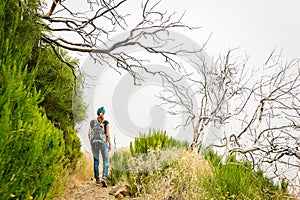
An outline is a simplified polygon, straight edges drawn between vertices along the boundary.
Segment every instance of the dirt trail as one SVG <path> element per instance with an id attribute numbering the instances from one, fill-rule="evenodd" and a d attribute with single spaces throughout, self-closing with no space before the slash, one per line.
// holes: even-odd
<path id="1" fill-rule="evenodd" d="M 106 188 L 105 188 L 100 185 L 96 185 L 96 183 L 95 182 L 90 180 L 91 181 L 85 181 L 74 183 L 70 183 L 66 186 L 65 187 L 65 191 L 62 197 L 61 197 L 56 200 L 93 200 L 98 199 L 113 200 L 117 199 L 114 196 L 109 194 L 109 193 L 113 188 L 110 186 Z"/>
<path id="2" fill-rule="evenodd" d="M 112 186 L 109 184 L 107 188 L 106 188 L 96 184 L 95 180 L 92 180 L 93 174 L 93 162 L 92 158 L 90 154 L 85 153 L 78 163 L 76 169 L 72 173 L 67 176 L 68 177 L 64 186 L 64 190 L 60 196 L 54 199 L 57 200 L 90 200 L 101 199 L 105 200 L 126 199 L 133 199 L 137 200 L 139 198 L 130 198 L 126 193 L 126 187 L 118 186 Z"/>

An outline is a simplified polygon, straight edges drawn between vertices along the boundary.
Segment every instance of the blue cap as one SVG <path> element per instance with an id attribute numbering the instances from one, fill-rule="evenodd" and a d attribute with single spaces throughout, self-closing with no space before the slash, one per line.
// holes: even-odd
<path id="1" fill-rule="evenodd" d="M 98 115 L 100 115 L 100 111 L 102 110 L 102 113 L 105 114 L 105 110 L 104 107 L 100 107 L 99 109 L 98 107 L 97 114 Z"/>

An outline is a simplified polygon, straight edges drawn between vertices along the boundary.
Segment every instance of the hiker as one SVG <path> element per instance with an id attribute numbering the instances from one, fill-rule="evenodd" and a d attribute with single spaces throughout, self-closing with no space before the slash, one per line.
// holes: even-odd
<path id="1" fill-rule="evenodd" d="M 90 140 L 93 155 L 94 159 L 94 176 L 96 180 L 96 184 L 100 184 L 101 183 L 103 187 L 107 187 L 107 182 L 106 182 L 108 171 L 108 161 L 109 163 L 108 153 L 111 149 L 110 135 L 109 130 L 109 123 L 108 121 L 104 119 L 105 110 L 104 107 L 100 107 L 97 111 L 97 115 L 98 115 L 97 119 L 91 120 L 90 122 L 90 126 L 88 132 L 88 136 Z M 99 154 L 101 153 L 103 164 L 103 168 L 102 179 L 100 182 L 99 171 Z"/>

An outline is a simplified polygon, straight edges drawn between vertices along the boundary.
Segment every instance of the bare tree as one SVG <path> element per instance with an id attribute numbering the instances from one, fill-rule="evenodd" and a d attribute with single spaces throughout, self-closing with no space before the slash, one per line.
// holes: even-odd
<path id="1" fill-rule="evenodd" d="M 186 28 L 191 30 L 194 29 L 182 23 L 183 14 L 178 16 L 175 12 L 170 14 L 166 11 L 162 11 L 158 9 L 160 1 L 155 1 L 147 0 L 141 4 L 140 10 L 141 16 L 134 26 L 129 26 L 127 20 L 131 13 L 126 6 L 129 0 L 87 0 L 85 4 L 81 2 L 83 5 L 79 11 L 73 8 L 69 1 L 53 0 L 51 6 L 45 4 L 41 4 L 40 16 L 43 18 L 47 30 L 42 37 L 42 41 L 52 46 L 60 59 L 72 68 L 72 66 L 64 60 L 55 47 L 60 47 L 72 51 L 89 53 L 99 64 L 107 64 L 117 71 L 121 69 L 125 70 L 132 75 L 135 81 L 143 79 L 137 69 L 152 73 L 158 73 L 163 76 L 168 76 L 162 72 L 154 72 L 147 68 L 143 64 L 147 57 L 141 58 L 132 56 L 124 50 L 126 47 L 137 46 L 152 54 L 160 55 L 172 67 L 177 68 L 181 65 L 175 61 L 173 56 L 185 50 L 181 48 L 181 44 L 176 44 L 172 38 L 166 38 L 169 30 L 176 28 Z M 127 34 L 126 36 L 117 40 L 112 40 L 115 32 Z M 174 45 L 166 50 L 164 47 L 171 43 Z M 112 60 L 116 63 L 112 64 L 108 60 Z M 86 6 L 87 12 L 83 10 Z"/>
<path id="2" fill-rule="evenodd" d="M 245 61 L 239 64 L 237 60 L 231 59 L 233 50 L 230 50 L 225 57 L 220 57 L 215 61 L 209 58 L 203 51 L 195 54 L 195 58 L 191 60 L 190 64 L 195 69 L 192 75 L 184 77 L 190 83 L 188 89 L 179 83 L 175 84 L 170 84 L 166 88 L 165 93 L 160 96 L 170 107 L 170 108 L 178 106 L 184 110 L 172 111 L 169 113 L 174 114 L 187 113 L 186 122 L 183 126 L 192 123 L 194 130 L 194 136 L 191 147 L 193 149 L 204 145 L 203 141 L 210 126 L 220 127 L 220 129 L 236 114 L 229 112 L 229 105 L 232 100 L 241 96 L 245 89 L 244 86 L 249 78 L 247 79 L 243 76 L 245 68 Z"/>
<path id="3" fill-rule="evenodd" d="M 298 142 L 300 126 L 300 111 L 300 77 L 299 58 L 286 63 L 281 62 L 280 55 L 274 55 L 275 52 L 272 52 L 264 67 L 255 85 L 249 89 L 250 92 L 246 98 L 250 100 L 242 105 L 244 109 L 237 116 L 240 121 L 241 129 L 234 134 L 234 140 L 229 149 L 228 153 L 237 153 L 241 155 L 252 163 L 254 167 L 264 169 L 267 174 L 275 178 L 288 179 L 293 187 L 300 184 L 296 181 L 298 178 L 300 156 L 299 153 L 299 144 Z"/>
<path id="4" fill-rule="evenodd" d="M 299 59 L 295 59 L 289 62 L 285 63 L 281 60 L 281 54 L 275 55 L 276 51 L 272 52 L 270 56 L 262 67 L 256 69 L 247 67 L 247 57 L 233 57 L 234 50 L 230 50 L 226 56 L 218 58 L 215 62 L 208 60 L 205 56 L 198 54 L 198 60 L 193 64 L 198 66 L 198 71 L 199 77 L 196 79 L 190 76 L 186 77 L 191 81 L 190 88 L 184 89 L 170 85 L 168 91 L 171 95 L 163 98 L 168 104 L 181 106 L 185 110 L 171 113 L 176 114 L 184 112 L 189 114 L 187 120 L 189 123 L 193 123 L 194 129 L 194 136 L 191 148 L 203 147 L 204 138 L 214 133 L 211 130 L 213 126 L 219 140 L 211 146 L 222 153 L 222 161 L 226 162 L 229 156 L 233 154 L 240 158 L 251 162 L 255 169 L 263 169 L 268 176 L 278 179 L 288 180 L 291 186 L 295 188 L 299 183 L 299 171 L 300 155 L 299 151 L 300 109 L 300 76 Z M 196 97 L 197 101 L 193 101 L 193 96 Z M 197 105 L 197 109 L 193 108 Z"/>

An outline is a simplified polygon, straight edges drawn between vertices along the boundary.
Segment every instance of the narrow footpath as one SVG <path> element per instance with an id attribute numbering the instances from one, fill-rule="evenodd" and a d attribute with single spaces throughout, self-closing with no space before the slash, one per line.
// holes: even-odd
<path id="1" fill-rule="evenodd" d="M 65 195 L 59 199 L 62 200 L 64 199 L 67 200 L 92 200 L 99 199 L 112 200 L 119 199 L 108 193 L 112 190 L 112 187 L 108 186 L 110 187 L 105 188 L 100 185 L 96 185 L 94 181 L 90 180 L 92 181 L 87 181 L 79 183 L 74 184 L 73 186 L 71 185 L 67 186 L 70 187 L 65 189 L 69 190 L 68 192 L 64 194 Z"/>

